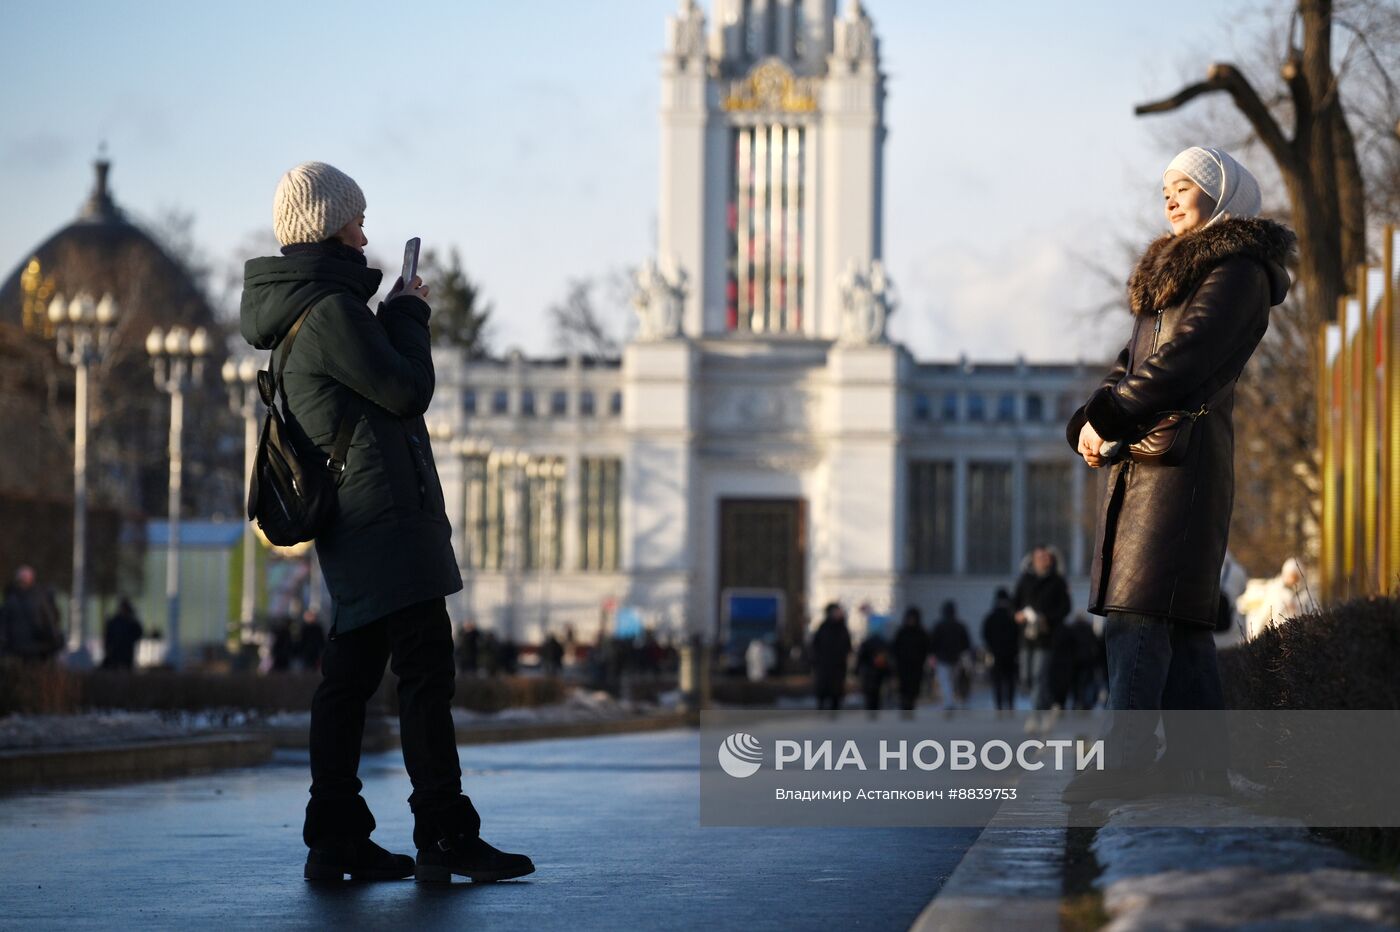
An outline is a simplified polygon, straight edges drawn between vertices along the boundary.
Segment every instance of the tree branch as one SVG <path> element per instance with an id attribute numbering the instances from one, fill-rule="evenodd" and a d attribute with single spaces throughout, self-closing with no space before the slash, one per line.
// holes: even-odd
<path id="1" fill-rule="evenodd" d="M 1174 111 L 1200 95 L 1215 92 L 1227 92 L 1237 107 L 1250 123 L 1283 172 L 1288 175 L 1297 171 L 1298 160 L 1291 143 L 1251 84 L 1233 65 L 1223 63 L 1211 65 L 1205 81 L 1187 86 L 1171 97 L 1137 106 L 1133 112 L 1139 116 Z"/>

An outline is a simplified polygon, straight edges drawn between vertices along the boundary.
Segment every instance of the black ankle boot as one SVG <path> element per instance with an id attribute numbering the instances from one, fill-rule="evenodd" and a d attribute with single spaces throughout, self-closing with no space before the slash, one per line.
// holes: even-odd
<path id="1" fill-rule="evenodd" d="M 410 856 L 391 853 L 367 838 L 359 839 L 325 839 L 309 850 L 304 872 L 305 879 L 315 881 L 342 881 L 347 874 L 352 881 L 398 880 L 412 876 L 416 866 Z"/>
<path id="2" fill-rule="evenodd" d="M 439 840 L 436 844 L 418 850 L 415 878 L 418 882 L 433 883 L 450 883 L 453 874 L 466 877 L 475 882 L 491 882 L 516 878 L 533 873 L 535 868 L 530 858 L 525 855 L 501 852 L 477 836 L 457 836 Z"/>

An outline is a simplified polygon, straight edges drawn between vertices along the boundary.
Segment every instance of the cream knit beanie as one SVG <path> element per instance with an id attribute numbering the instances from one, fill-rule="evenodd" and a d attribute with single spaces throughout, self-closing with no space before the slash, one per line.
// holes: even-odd
<path id="1" fill-rule="evenodd" d="M 277 187 L 274 200 L 274 232 L 281 245 L 318 242 L 328 239 L 365 210 L 366 202 L 362 191 L 354 180 L 329 164 L 309 160 L 296 166 L 282 177 Z"/>

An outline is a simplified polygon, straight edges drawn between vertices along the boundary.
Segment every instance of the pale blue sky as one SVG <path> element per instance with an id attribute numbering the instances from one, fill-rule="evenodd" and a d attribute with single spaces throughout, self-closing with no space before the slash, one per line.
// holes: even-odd
<path id="1" fill-rule="evenodd" d="M 456 245 L 496 311 L 495 347 L 550 352 L 544 309 L 577 277 L 600 277 L 650 253 L 657 187 L 658 57 L 672 0 L 365 3 L 80 2 L 4 3 L 8 43 L 0 69 L 0 274 L 8 274 L 43 237 L 72 218 L 90 186 L 92 156 L 105 138 L 113 160 L 113 193 L 138 218 L 173 208 L 194 213 L 197 243 L 215 260 L 230 264 L 253 233 L 269 230 L 272 192 L 282 170 L 303 159 L 327 160 L 353 174 L 367 193 L 370 252 L 393 266 L 403 238 L 419 234 L 427 245 Z M 1157 218 L 1158 175 L 1175 149 L 1204 140 L 1169 138 L 1172 118 L 1135 119 L 1132 104 L 1167 93 L 1236 46 L 1232 28 L 1257 28 L 1269 0 L 1227 4 L 1197 0 L 1160 4 L 1112 2 L 949 2 L 868 0 L 889 77 L 885 252 L 903 300 L 891 326 L 920 357 L 1061 358 L 1102 355 L 1124 322 L 1088 325 L 1080 311 L 1104 298 L 1104 286 L 1080 265 L 1079 255 L 1126 267 L 1114 244 L 1119 236 L 1143 238 Z"/>

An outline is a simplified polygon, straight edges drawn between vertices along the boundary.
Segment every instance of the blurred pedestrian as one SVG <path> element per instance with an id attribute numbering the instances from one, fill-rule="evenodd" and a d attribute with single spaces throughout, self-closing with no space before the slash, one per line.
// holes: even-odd
<path id="1" fill-rule="evenodd" d="M 1218 710 L 1225 704 L 1213 632 L 1219 613 L 1219 590 L 1234 497 L 1233 387 L 1267 329 L 1271 307 L 1282 303 L 1291 283 L 1286 267 L 1295 250 L 1296 236 L 1279 222 L 1257 218 L 1263 202 L 1258 182 L 1237 160 L 1218 148 L 1191 147 L 1177 154 L 1161 177 L 1165 217 L 1172 231 L 1150 244 L 1128 280 L 1132 332 L 1111 371 L 1067 425 L 1066 439 L 1091 468 L 1110 468 L 1099 511 L 1088 610 L 1105 616 L 1111 710 Z M 1061 794 L 1067 802 L 1152 792 L 1156 789 L 1226 788 L 1224 723 L 1206 733 L 1195 727 L 1189 743 L 1175 740 L 1168 726 L 1164 762 L 1156 766 L 1155 716 L 1113 716 L 1106 738 L 1109 770 L 1082 772 Z M 1171 447 L 1160 425 L 1171 412 L 1190 412 L 1189 431 L 1170 432 L 1182 446 L 1181 459 L 1170 463 L 1150 460 L 1148 447 Z M 1153 442 L 1134 451 L 1131 446 L 1151 434 Z"/>
<path id="2" fill-rule="evenodd" d="M 134 668 L 136 647 L 143 636 L 143 628 L 129 599 L 122 597 L 116 612 L 105 621 L 103 638 L 104 642 L 103 669 L 130 670 Z"/>
<path id="3" fill-rule="evenodd" d="M 302 625 L 297 638 L 296 652 L 302 669 L 310 671 L 319 671 L 321 659 L 326 645 L 325 631 L 316 612 L 309 609 L 303 615 Z"/>
<path id="4" fill-rule="evenodd" d="M 855 667 L 866 709 L 870 711 L 877 711 L 881 708 L 884 685 L 892 669 L 888 645 L 880 631 L 876 628 L 870 627 L 857 652 Z"/>
<path id="5" fill-rule="evenodd" d="M 365 194 L 350 176 L 323 162 L 304 162 L 282 176 L 274 196 L 273 223 L 282 254 L 247 261 L 240 312 L 241 334 L 258 350 L 272 350 L 290 440 L 302 449 L 306 462 L 334 472 L 335 518 L 315 539 L 319 563 L 335 607 L 310 718 L 311 791 L 302 833 L 309 852 L 304 872 L 307 879 L 393 879 L 415 875 L 420 881 L 445 882 L 456 874 L 489 881 L 521 876 L 534 870 L 528 857 L 498 851 L 479 837 L 480 817 L 463 788 L 450 702 L 454 691 L 453 635 L 445 599 L 463 587 L 425 419 L 435 387 L 427 285 L 417 275 L 394 283 L 376 313 L 366 302 L 381 289 L 382 273 L 366 263 Z M 409 798 L 419 859 L 393 854 L 369 840 L 375 824 L 357 775 L 367 706 L 390 662 L 397 679 L 402 755 L 413 789 Z M 343 73 L 321 81 L 320 93 L 335 95 L 351 87 Z"/>
<path id="6" fill-rule="evenodd" d="M 63 649 L 65 642 L 53 593 L 46 587 L 38 586 L 34 569 L 26 564 L 18 568 L 11 584 L 6 587 L 3 603 L 0 607 L 0 654 L 16 657 L 26 662 L 41 663 L 51 662 Z"/>
<path id="7" fill-rule="evenodd" d="M 848 665 L 852 644 L 844 610 L 839 603 L 833 602 L 825 606 L 823 619 L 812 639 L 812 653 L 814 673 L 814 685 L 819 710 L 837 710 L 841 708 L 844 698 Z"/>
<path id="8" fill-rule="evenodd" d="M 1069 688 L 1070 654 L 1062 638 L 1064 621 L 1072 608 L 1067 584 L 1061 572 L 1058 553 L 1047 544 L 1037 544 L 1025 559 L 1013 595 L 1014 620 L 1021 626 L 1025 657 L 1030 667 L 1030 689 L 1035 708 L 1041 710 L 1064 706 Z"/>
<path id="9" fill-rule="evenodd" d="M 279 617 L 274 623 L 272 633 L 271 652 L 271 672 L 288 672 L 296 655 L 296 644 L 292 629 L 292 619 L 288 617 Z"/>
<path id="10" fill-rule="evenodd" d="M 551 631 L 546 637 L 541 647 L 541 658 L 543 671 L 548 675 L 557 675 L 561 672 L 564 653 L 564 646 Z"/>
<path id="11" fill-rule="evenodd" d="M 1018 657 L 1020 650 L 1020 630 L 1013 614 L 1011 594 L 1004 588 L 1000 588 L 996 592 L 991 610 L 984 618 L 981 631 L 982 642 L 992 659 L 990 674 L 996 708 L 1000 710 L 1014 710 L 1016 686 L 1018 678 Z"/>
<path id="12" fill-rule="evenodd" d="M 1066 626 L 1066 639 L 1071 660 L 1070 687 L 1066 707 L 1072 704 L 1074 708 L 1085 710 L 1095 708 L 1100 690 L 1099 673 L 1101 667 L 1102 647 L 1100 638 L 1087 616 L 1080 614 Z"/>
<path id="13" fill-rule="evenodd" d="M 474 674 L 478 671 L 479 653 L 481 634 L 473 621 L 468 620 L 461 626 L 455 639 L 454 651 L 457 668 L 460 672 Z"/>
<path id="14" fill-rule="evenodd" d="M 752 638 L 745 652 L 746 677 L 751 682 L 761 682 L 766 678 L 773 662 L 773 651 L 763 638 Z"/>
<path id="15" fill-rule="evenodd" d="M 1262 582 L 1251 580 L 1237 602 L 1245 617 L 1246 639 L 1253 640 L 1269 628 L 1277 626 L 1288 620 L 1316 612 L 1317 608 L 1306 585 L 1302 567 L 1298 560 L 1290 557 L 1283 564 L 1279 574 Z"/>
<path id="16" fill-rule="evenodd" d="M 937 663 L 938 681 L 945 709 L 953 709 L 967 701 L 967 691 L 965 685 L 959 682 L 963 675 L 962 666 L 965 656 L 971 648 L 971 639 L 966 626 L 957 616 L 956 602 L 948 600 L 942 604 L 940 619 L 934 627 L 930 639 L 930 650 Z"/>
<path id="17" fill-rule="evenodd" d="M 900 700 L 901 709 L 907 711 L 914 710 L 921 687 L 930 647 L 930 637 L 922 624 L 921 615 L 917 607 L 909 606 L 905 611 L 893 641 L 892 650 Z"/>

